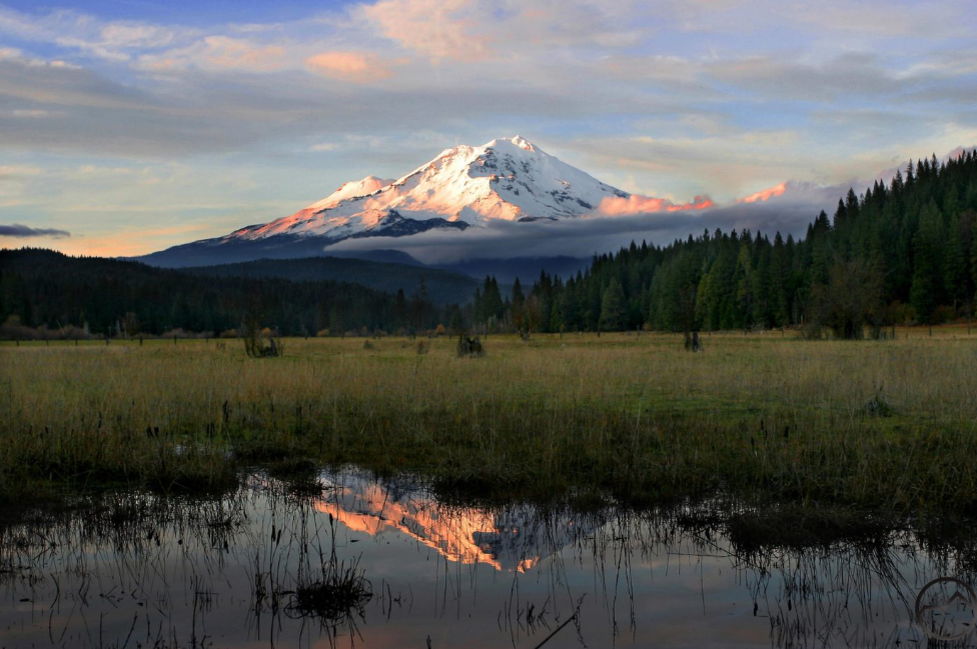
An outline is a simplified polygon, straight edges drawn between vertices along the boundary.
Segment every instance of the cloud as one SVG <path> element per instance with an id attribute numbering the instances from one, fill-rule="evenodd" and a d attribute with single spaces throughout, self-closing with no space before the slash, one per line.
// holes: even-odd
<path id="1" fill-rule="evenodd" d="M 306 68 L 313 72 L 337 80 L 354 83 L 371 83 L 389 78 L 393 75 L 390 63 L 371 53 L 350 51 L 331 51 L 317 54 L 310 57 L 306 60 Z"/>
<path id="2" fill-rule="evenodd" d="M 376 237 L 346 240 L 328 247 L 326 251 L 389 249 L 401 250 L 426 263 L 451 263 L 468 259 L 507 259 L 520 257 L 569 256 L 585 258 L 597 253 L 608 252 L 641 240 L 662 244 L 719 227 L 728 230 L 739 226 L 739 215 L 730 215 L 721 209 L 696 212 L 663 212 L 607 218 L 586 218 L 556 221 L 519 222 L 495 221 L 483 228 L 470 228 L 462 232 L 433 230 L 413 236 L 400 238 Z M 808 220 L 817 214 L 805 213 Z M 803 231 L 798 223 L 795 230 Z"/>
<path id="3" fill-rule="evenodd" d="M 0 237 L 21 238 L 36 238 L 40 237 L 60 239 L 71 237 L 70 233 L 64 230 L 47 228 L 33 228 L 25 225 L 17 224 L 6 225 L 0 224 Z"/>
<path id="4" fill-rule="evenodd" d="M 738 199 L 737 202 L 742 203 L 749 203 L 764 202 L 773 197 L 782 196 L 785 192 L 788 184 L 785 182 L 745 197 Z"/>
<path id="5" fill-rule="evenodd" d="M 145 55 L 139 58 L 138 66 L 144 69 L 160 72 L 169 72 L 193 68 L 217 70 L 240 70 L 254 72 L 269 72 L 282 69 L 286 63 L 284 46 L 272 44 L 258 44 L 245 40 L 223 36 L 216 35 L 205 37 L 188 47 L 166 51 L 159 54 Z"/>
<path id="6" fill-rule="evenodd" d="M 886 69 L 874 53 L 844 53 L 824 63 L 815 64 L 800 62 L 770 55 L 759 55 L 711 63 L 704 66 L 704 72 L 718 82 L 733 84 L 739 88 L 777 99 L 789 98 L 826 103 L 835 101 L 841 94 L 847 97 L 860 96 L 872 96 L 885 97 L 903 92 L 913 85 L 915 80 L 911 78 L 899 78 L 892 72 Z"/>
<path id="7" fill-rule="evenodd" d="M 638 174 L 631 186 L 643 194 L 670 199 L 676 203 L 675 195 L 708 195 L 716 202 L 727 202 L 739 196 L 755 192 L 758 183 L 774 184 L 786 177 L 802 177 L 809 173 L 818 151 L 809 151 L 797 132 L 785 130 L 731 130 L 715 135 L 655 137 L 584 137 L 569 143 L 582 160 L 577 165 L 592 172 L 597 169 L 615 168 Z M 613 183 L 614 178 L 597 174 L 602 180 Z"/>
<path id="8" fill-rule="evenodd" d="M 382 0 L 373 4 L 361 4 L 353 12 L 354 17 L 368 29 L 438 64 L 516 61 L 531 61 L 536 54 L 543 54 L 543 62 L 558 61 L 573 54 L 573 49 L 622 49 L 640 44 L 654 30 L 644 21 L 650 13 L 645 4 L 631 0 L 619 0 L 613 3 L 590 0 L 567 0 L 557 3 L 547 0 Z"/>
<path id="9" fill-rule="evenodd" d="M 567 255 L 584 258 L 614 250 L 642 240 L 661 245 L 719 228 L 726 232 L 746 229 L 771 236 L 776 232 L 801 237 L 821 209 L 831 210 L 849 185 L 824 187 L 809 183 L 787 182 L 783 193 L 762 202 L 713 206 L 707 198 L 697 197 L 696 202 L 678 206 L 659 199 L 637 197 L 634 201 L 625 202 L 631 209 L 645 207 L 656 211 L 617 215 L 613 218 L 586 217 L 556 221 L 517 222 L 493 221 L 483 228 L 470 228 L 460 232 L 435 230 L 403 238 L 375 237 L 346 240 L 330 246 L 325 250 L 355 250 L 394 249 L 403 251 L 426 263 L 452 263 L 464 259 L 534 257 Z"/>
<path id="10" fill-rule="evenodd" d="M 8 114 L 15 118 L 32 119 L 42 119 L 57 114 L 51 111 L 39 109 L 12 109 Z"/>
<path id="11" fill-rule="evenodd" d="M 81 66 L 75 65 L 59 59 L 48 60 L 36 57 L 31 57 L 27 55 L 21 50 L 14 48 L 2 48 L 0 51 L 0 63 L 5 62 L 11 62 L 32 67 L 42 67 L 81 70 Z"/>
<path id="12" fill-rule="evenodd" d="M 385 83 L 381 89 L 369 84 L 348 84 L 342 93 L 305 72 L 280 72 L 272 93 L 264 76 L 189 69 L 179 71 L 161 88 L 120 82 L 95 70 L 36 65 L 24 59 L 0 60 L 0 140 L 7 149 L 37 152 L 72 152 L 87 156 L 119 156 L 132 160 L 172 158 L 191 154 L 251 150 L 253 161 L 280 154 L 282 145 L 291 147 L 296 140 L 329 141 L 349 135 L 386 139 L 393 143 L 380 160 L 388 163 L 419 154 L 395 149 L 397 143 L 414 133 L 445 129 L 456 139 L 461 132 L 473 136 L 457 142 L 481 143 L 505 133 L 514 132 L 541 111 L 555 118 L 569 119 L 601 112 L 602 108 L 580 93 L 554 94 L 531 87 L 486 82 L 442 88 L 435 93 L 423 82 Z M 47 110 L 53 114 L 42 124 L 28 125 L 4 111 L 5 104 L 20 110 Z M 432 155 L 444 147 L 430 139 L 423 155 Z M 395 175 L 403 169 L 364 169 L 381 175 Z M 330 185 L 349 180 L 341 175 L 330 180 Z"/>
<path id="13" fill-rule="evenodd" d="M 714 203 L 706 196 L 696 196 L 693 201 L 682 204 L 676 204 L 667 199 L 642 196 L 633 194 L 626 198 L 616 197 L 607 197 L 602 200 L 593 214 L 595 216 L 605 216 L 614 217 L 646 213 L 669 212 L 706 209 L 714 207 Z"/>
<path id="14" fill-rule="evenodd" d="M 879 36 L 888 38 L 907 37 L 918 39 L 946 39 L 953 36 L 972 34 L 968 22 L 972 9 L 965 4 L 924 2 L 920 3 L 895 3 L 888 0 L 862 0 L 856 3 L 845 0 L 824 0 L 819 2 L 816 10 L 805 12 L 792 12 L 794 21 L 811 24 L 820 29 L 854 32 L 863 43 L 868 36 Z"/>
<path id="15" fill-rule="evenodd" d="M 343 147 L 338 143 L 334 142 L 323 142 L 314 144 L 309 147 L 309 151 L 316 152 L 330 152 L 339 150 Z"/>
<path id="16" fill-rule="evenodd" d="M 25 177 L 38 175 L 42 173 L 42 169 L 34 166 L 10 165 L 0 165 L 0 181 L 21 179 Z"/>
<path id="17" fill-rule="evenodd" d="M 469 61 L 486 59 L 492 52 L 491 39 L 485 30 L 486 23 L 476 20 L 480 12 L 478 3 L 470 0 L 383 0 L 371 5 L 360 5 L 359 12 L 385 37 L 397 42 L 406 48 L 438 62 L 448 59 L 456 61 Z"/>
<path id="18" fill-rule="evenodd" d="M 69 10 L 57 10 L 44 13 L 28 14 L 0 6 L 0 34 L 7 34 L 26 41 L 56 44 L 62 48 L 78 50 L 111 61 L 128 61 L 134 51 L 167 47 L 190 34 L 193 30 L 182 29 L 178 30 L 165 26 L 133 21 L 102 21 L 92 16 Z"/>
<path id="19" fill-rule="evenodd" d="M 90 160 L 92 156 L 118 155 L 128 159 L 149 159 L 234 149 L 286 131 L 307 128 L 313 118 L 311 110 L 300 109 L 307 119 L 296 119 L 296 108 L 285 105 L 271 107 L 259 105 L 261 99 L 233 101 L 204 81 L 183 88 L 195 101 L 154 93 L 113 81 L 91 70 L 38 64 L 26 59 L 0 60 L 0 140 L 7 151 L 78 153 Z M 22 114 L 4 110 L 5 104 L 19 111 L 47 111 L 46 119 L 25 120 Z"/>

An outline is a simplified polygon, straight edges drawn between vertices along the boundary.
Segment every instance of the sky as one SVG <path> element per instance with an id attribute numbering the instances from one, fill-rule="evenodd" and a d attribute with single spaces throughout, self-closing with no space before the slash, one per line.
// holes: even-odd
<path id="1" fill-rule="evenodd" d="M 400 177 L 448 147 L 520 134 L 571 165 L 625 191 L 685 203 L 706 195 L 719 206 L 712 216 L 668 214 L 653 222 L 632 217 L 599 226 L 619 238 L 647 232 L 650 241 L 717 223 L 801 232 L 813 209 L 845 188 L 882 177 L 910 159 L 977 145 L 977 1 L 957 1 L 625 0 L 381 0 L 377 2 L 78 0 L 0 0 L 0 247 L 45 246 L 74 254 L 137 255 L 286 216 L 363 176 Z M 790 192 L 748 205 L 736 201 L 783 184 Z"/>

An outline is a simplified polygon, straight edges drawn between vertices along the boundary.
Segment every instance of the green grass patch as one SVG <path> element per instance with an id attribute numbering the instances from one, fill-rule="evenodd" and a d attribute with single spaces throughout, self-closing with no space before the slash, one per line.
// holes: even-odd
<path id="1" fill-rule="evenodd" d="M 747 500 L 909 515 L 977 514 L 977 491 L 972 459 L 977 456 L 977 380 L 972 369 L 977 353 L 973 338 L 938 331 L 934 337 L 903 337 L 887 342 L 810 342 L 774 334 L 704 336 L 705 353 L 685 353 L 680 336 L 626 334 L 537 336 L 528 344 L 515 337 L 489 336 L 485 359 L 457 358 L 454 338 L 431 339 L 429 353 L 418 356 L 416 341 L 385 337 L 364 350 L 363 339 L 286 339 L 285 358 L 247 359 L 237 340 L 220 346 L 200 341 L 95 344 L 0 345 L 0 503 L 108 485 L 195 492 L 227 488 L 241 468 L 255 466 L 302 473 L 311 465 L 353 462 L 383 473 L 409 470 L 431 478 L 440 491 L 493 498 L 613 497 L 629 505 L 725 492 Z"/>

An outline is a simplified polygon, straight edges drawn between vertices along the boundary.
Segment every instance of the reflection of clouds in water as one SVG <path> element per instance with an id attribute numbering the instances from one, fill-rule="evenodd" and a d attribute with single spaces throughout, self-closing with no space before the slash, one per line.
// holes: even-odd
<path id="1" fill-rule="evenodd" d="M 432 495 L 420 487 L 394 483 L 382 484 L 359 474 L 343 474 L 332 478 L 326 477 L 327 495 L 314 505 L 318 511 L 331 514 L 349 529 L 376 537 L 390 531 L 404 533 L 436 551 L 448 560 L 465 564 L 486 564 L 500 571 L 526 572 L 543 558 L 560 550 L 590 528 L 566 512 L 544 516 L 533 506 L 525 505 L 495 509 L 472 507 L 452 507 L 438 503 Z"/>

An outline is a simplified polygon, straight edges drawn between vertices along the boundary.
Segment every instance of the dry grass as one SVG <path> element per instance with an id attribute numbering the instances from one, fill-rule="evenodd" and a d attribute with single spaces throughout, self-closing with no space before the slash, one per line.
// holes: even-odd
<path id="1" fill-rule="evenodd" d="M 547 497 L 574 488 L 608 492 L 631 504 L 720 491 L 801 503 L 822 502 L 906 512 L 976 512 L 977 504 L 973 458 L 977 458 L 977 335 L 968 337 L 966 327 L 936 330 L 900 330 L 894 342 L 810 342 L 777 333 L 704 335 L 705 353 L 685 353 L 680 336 L 641 334 L 539 336 L 527 344 L 514 337 L 490 336 L 485 359 L 457 358 L 456 339 L 430 340 L 429 353 L 418 355 L 416 343 L 392 338 L 375 341 L 368 351 L 360 339 L 289 339 L 285 358 L 253 360 L 233 343 L 222 348 L 204 341 L 135 343 L 0 346 L 0 499 L 42 492 L 45 485 L 72 488 L 106 481 L 192 490 L 231 483 L 234 465 L 224 457 L 231 450 L 237 463 L 289 462 L 300 456 L 323 462 L 357 462 L 379 470 L 412 469 L 428 475 L 448 491 L 472 491 L 481 495 Z"/>

